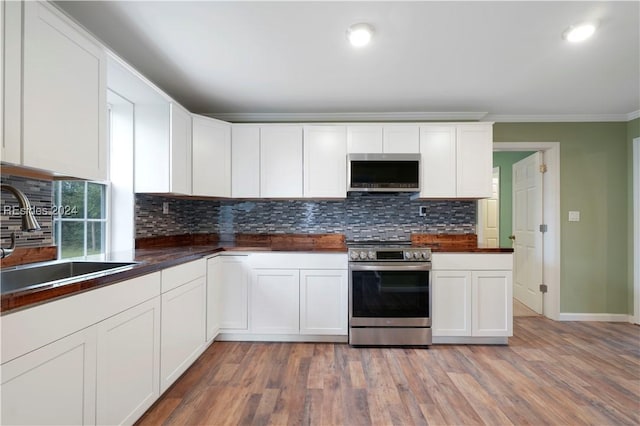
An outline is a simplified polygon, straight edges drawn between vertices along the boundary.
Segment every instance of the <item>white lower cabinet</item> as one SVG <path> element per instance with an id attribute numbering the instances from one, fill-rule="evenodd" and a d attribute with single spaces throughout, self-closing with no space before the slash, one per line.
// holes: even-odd
<path id="1" fill-rule="evenodd" d="M 165 391 L 195 360 L 201 354 L 205 344 L 206 298 L 206 285 L 204 276 L 196 279 L 162 294 L 161 337 L 161 365 L 160 369 L 161 383 L 161 392 Z"/>
<path id="2" fill-rule="evenodd" d="M 254 269 L 251 274 L 251 331 L 255 333 L 280 334 L 298 333 L 300 325 L 299 318 L 299 271 L 295 269 Z"/>
<path id="3" fill-rule="evenodd" d="M 472 331 L 471 322 L 471 271 L 434 271 L 432 275 L 432 305 L 433 311 L 432 332 L 433 336 L 471 336 Z"/>
<path id="4" fill-rule="evenodd" d="M 512 336 L 513 320 L 512 275 L 512 271 L 499 270 L 495 271 L 472 271 L 472 298 L 473 302 L 472 315 L 472 335 L 489 337 L 496 336 Z"/>
<path id="5" fill-rule="evenodd" d="M 348 308 L 348 282 L 346 270 L 300 270 L 300 334 L 333 335 L 346 335 L 348 331 L 347 326 L 348 320 L 347 316 Z"/>
<path id="6" fill-rule="evenodd" d="M 160 350 L 160 296 L 150 300 L 97 324 L 98 341 L 97 346 L 97 401 L 96 416 L 97 424 L 115 425 L 120 424 L 131 425 L 153 404 L 160 394 L 159 380 Z"/>
<path id="7" fill-rule="evenodd" d="M 2 365 L 1 423 L 7 425 L 34 425 L 38 424 L 57 425 L 73 425 L 94 424 L 96 409 L 96 331 L 94 327 L 89 327 L 6 363 Z"/>
<path id="8" fill-rule="evenodd" d="M 220 331 L 222 340 L 337 341 L 346 341 L 348 313 L 347 254 L 277 253 L 251 253 L 244 256 L 219 256 L 221 290 L 220 299 L 222 316 Z"/>
<path id="9" fill-rule="evenodd" d="M 432 311 L 433 315 L 432 330 L 435 342 L 441 337 L 504 338 L 513 336 L 512 288 L 512 254 L 447 254 L 433 253 L 432 290 Z"/>
<path id="10" fill-rule="evenodd" d="M 209 342 L 213 341 L 219 332 L 221 319 L 221 285 L 223 277 L 220 257 L 215 257 L 207 260 L 207 276 L 206 280 L 207 284 L 206 293 L 207 297 L 206 322 L 206 341 Z"/>
<path id="11" fill-rule="evenodd" d="M 220 278 L 219 288 L 220 296 L 220 329 L 236 332 L 243 331 L 248 331 L 248 290 L 249 282 L 246 261 L 247 256 L 238 255 L 240 256 L 218 256 L 217 261 L 218 274 Z"/>

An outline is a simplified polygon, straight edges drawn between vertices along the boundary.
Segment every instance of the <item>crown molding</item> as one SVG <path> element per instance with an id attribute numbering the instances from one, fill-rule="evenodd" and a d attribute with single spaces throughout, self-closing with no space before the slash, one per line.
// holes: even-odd
<path id="1" fill-rule="evenodd" d="M 477 121 L 486 117 L 487 112 L 384 112 L 376 113 L 360 112 L 358 113 L 205 113 L 204 115 L 225 121 L 234 123 L 269 122 L 377 122 L 392 121 L 396 122 L 401 121 Z"/>
<path id="2" fill-rule="evenodd" d="M 640 111 L 636 111 L 628 114 L 570 114 L 548 115 L 511 115 L 489 114 L 483 118 L 483 121 L 504 122 L 626 122 L 638 117 L 640 117 Z"/>
<path id="3" fill-rule="evenodd" d="M 489 114 L 485 112 L 386 112 L 370 113 L 366 112 L 346 113 L 206 113 L 202 115 L 233 123 L 287 123 L 340 122 L 398 122 L 453 121 L 480 121 L 503 122 L 627 122 L 640 117 L 640 110 L 625 114 L 569 114 L 547 115 L 515 115 Z"/>

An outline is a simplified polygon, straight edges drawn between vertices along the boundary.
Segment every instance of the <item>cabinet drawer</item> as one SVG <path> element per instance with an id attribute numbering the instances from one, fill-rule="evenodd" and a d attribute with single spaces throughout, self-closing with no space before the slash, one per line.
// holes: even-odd
<path id="1" fill-rule="evenodd" d="M 162 283 L 161 292 L 164 293 L 186 283 L 190 282 L 198 278 L 206 275 L 206 260 L 202 259 L 166 269 L 162 271 Z"/>
<path id="2" fill-rule="evenodd" d="M 513 255 L 509 253 L 433 253 L 432 258 L 432 270 L 511 270 L 513 267 Z"/>

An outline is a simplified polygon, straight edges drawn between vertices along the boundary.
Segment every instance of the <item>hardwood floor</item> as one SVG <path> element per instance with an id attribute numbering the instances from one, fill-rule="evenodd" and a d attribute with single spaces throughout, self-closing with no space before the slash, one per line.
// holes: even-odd
<path id="1" fill-rule="evenodd" d="M 175 424 L 246 425 L 297 425 L 306 424 L 329 425 L 391 425 L 434 424 L 440 425 L 563 424 L 640 425 L 640 327 L 624 323 L 555 322 L 542 317 L 514 317 L 515 335 L 508 346 L 462 346 L 436 345 L 428 349 L 408 348 L 352 348 L 345 344 L 263 343 L 215 342 L 139 421 L 140 425 Z"/>
<path id="2" fill-rule="evenodd" d="M 534 311 L 521 302 L 514 298 L 513 301 L 513 317 L 532 316 L 538 316 L 538 314 Z"/>

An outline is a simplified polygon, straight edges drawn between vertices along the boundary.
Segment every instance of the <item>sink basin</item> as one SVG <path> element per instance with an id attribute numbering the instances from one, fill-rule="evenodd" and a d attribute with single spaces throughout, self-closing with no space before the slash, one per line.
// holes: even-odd
<path id="1" fill-rule="evenodd" d="M 79 281 L 123 271 L 129 269 L 135 265 L 135 262 L 104 262 L 82 261 L 68 261 L 17 267 L 4 269 L 0 270 L 0 284 L 1 294 L 35 288 L 42 286 L 68 284 Z"/>

